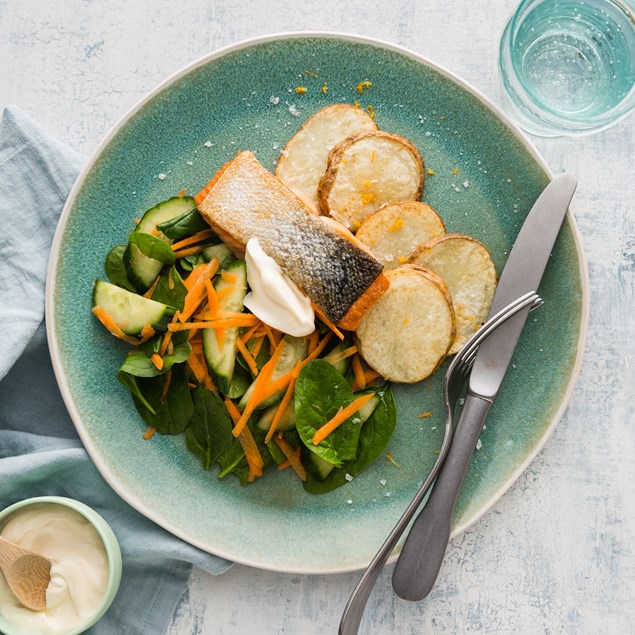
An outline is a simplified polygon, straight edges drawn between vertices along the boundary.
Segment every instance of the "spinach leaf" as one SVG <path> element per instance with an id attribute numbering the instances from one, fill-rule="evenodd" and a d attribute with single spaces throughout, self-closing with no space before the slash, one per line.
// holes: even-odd
<path id="1" fill-rule="evenodd" d="M 163 366 L 160 371 L 149 358 L 152 354 L 158 352 L 162 337 L 161 335 L 146 342 L 143 346 L 133 350 L 129 353 L 121 367 L 120 370 L 137 377 L 153 377 L 164 374 L 168 370 L 175 364 L 185 362 L 189 357 L 192 350 L 191 346 L 187 338 L 177 338 L 181 341 L 175 341 L 173 337 L 174 348 L 172 353 L 166 353 L 163 357 Z"/>
<path id="2" fill-rule="evenodd" d="M 167 393 L 161 401 L 164 381 L 163 377 L 141 378 L 136 382 L 140 391 L 155 412 L 155 414 L 135 395 L 133 395 L 138 411 L 148 425 L 153 426 L 160 434 L 179 434 L 185 430 L 189 423 L 194 411 L 194 407 L 190 393 L 187 376 L 183 365 L 176 365 L 172 370 L 172 376 Z"/>
<path id="3" fill-rule="evenodd" d="M 138 231 L 133 231 L 129 237 L 129 244 L 135 244 L 144 255 L 165 264 L 173 265 L 175 261 L 174 251 L 172 250 L 171 246 L 159 238 L 149 234 Z"/>
<path id="4" fill-rule="evenodd" d="M 238 366 L 236 366 L 228 389 L 225 396 L 231 399 L 236 399 L 242 397 L 252 383 L 252 376 L 248 371 Z M 243 357 L 238 354 L 237 358 Z"/>
<path id="5" fill-rule="evenodd" d="M 336 415 L 340 408 L 350 405 L 354 398 L 350 387 L 342 375 L 328 361 L 317 359 L 305 364 L 296 382 L 295 395 L 296 427 L 304 445 L 327 461 L 337 466 L 356 457 L 361 425 L 361 419 L 356 414 L 349 418 L 317 446 L 311 442 L 315 432 Z"/>
<path id="6" fill-rule="evenodd" d="M 204 230 L 210 229 L 210 227 L 202 217 L 196 208 L 195 208 L 178 216 L 157 225 L 157 229 L 171 239 L 176 240 L 187 237 Z"/>
<path id="7" fill-rule="evenodd" d="M 333 490 L 347 483 L 346 475 L 357 476 L 384 451 L 394 431 L 396 420 L 396 408 L 391 386 L 380 388 L 377 393 L 381 400 L 369 418 L 363 425 L 360 433 L 358 454 L 356 459 L 345 463 L 340 467 L 335 468 L 324 480 L 319 480 L 309 473 L 306 480 L 303 484 L 305 491 L 312 494 L 322 494 Z"/>
<path id="8" fill-rule="evenodd" d="M 150 405 L 141 392 L 134 376 L 120 369 L 117 374 L 117 378 L 123 386 L 125 386 L 131 393 L 136 404 L 138 402 L 152 414 L 156 414 L 154 408 Z"/>
<path id="9" fill-rule="evenodd" d="M 187 290 L 177 269 L 173 266 L 168 270 L 163 272 L 160 277 L 156 287 L 152 295 L 152 299 L 182 311 L 184 305 L 185 297 L 187 294 Z M 170 288 L 170 278 L 172 282 L 172 288 Z"/>
<path id="10" fill-rule="evenodd" d="M 221 467 L 218 477 L 220 479 L 231 473 L 235 474 L 245 486 L 249 484 L 248 477 L 249 470 L 242 446 L 237 439 L 233 439 L 232 444 L 229 450 L 218 457 L 218 462 Z"/>
<path id="11" fill-rule="evenodd" d="M 112 283 L 125 289 L 136 293 L 136 289 L 130 282 L 127 275 L 124 257 L 127 247 L 126 245 L 121 245 L 113 248 L 106 257 L 105 264 L 105 270 L 106 274 Z"/>
<path id="12" fill-rule="evenodd" d="M 204 469 L 210 469 L 220 456 L 228 452 L 231 448 L 233 439 L 231 418 L 222 400 L 218 395 L 203 387 L 198 387 L 191 392 L 195 411 L 186 432 L 186 441 L 188 449 L 201 459 Z"/>

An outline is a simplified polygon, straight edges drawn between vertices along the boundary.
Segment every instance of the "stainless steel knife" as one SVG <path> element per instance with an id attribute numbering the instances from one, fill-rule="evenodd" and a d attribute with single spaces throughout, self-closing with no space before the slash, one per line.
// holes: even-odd
<path id="1" fill-rule="evenodd" d="M 393 573 L 392 581 L 395 592 L 403 599 L 415 601 L 425 598 L 431 590 L 437 578 L 450 536 L 452 515 L 468 466 L 487 416 L 498 392 L 529 313 L 529 306 L 512 317 L 480 345 L 470 377 L 464 404 L 449 451 L 427 502 L 412 526 Z M 537 290 L 577 184 L 576 176 L 564 174 L 552 180 L 536 201 L 522 226 L 500 278 L 490 311 L 490 317 L 523 293 Z"/>

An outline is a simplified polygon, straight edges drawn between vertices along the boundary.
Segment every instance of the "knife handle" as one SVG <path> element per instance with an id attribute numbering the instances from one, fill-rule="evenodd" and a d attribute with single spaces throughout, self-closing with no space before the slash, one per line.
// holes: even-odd
<path id="1" fill-rule="evenodd" d="M 418 601 L 426 597 L 430 592 L 435 583 L 445 554 L 451 531 L 452 514 L 473 453 L 486 418 L 492 404 L 489 400 L 468 393 L 462 410 L 448 455 L 433 486 L 429 499 L 413 523 L 393 572 L 392 581 L 393 588 L 397 595 L 405 600 Z"/>

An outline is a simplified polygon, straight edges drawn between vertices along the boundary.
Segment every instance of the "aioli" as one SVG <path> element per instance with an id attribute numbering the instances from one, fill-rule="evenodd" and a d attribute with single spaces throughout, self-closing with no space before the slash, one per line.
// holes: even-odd
<path id="1" fill-rule="evenodd" d="M 278 264 L 264 252 L 257 238 L 251 238 L 247 243 L 245 256 L 248 282 L 251 290 L 244 299 L 244 305 L 262 321 L 270 326 L 290 335 L 298 337 L 308 335 L 315 330 L 315 316 L 310 300 L 282 270 Z"/>
<path id="2" fill-rule="evenodd" d="M 18 510 L 8 518 L 0 533 L 5 538 L 52 560 L 51 578 L 46 595 L 47 608 L 43 611 L 34 611 L 21 605 L 11 591 L 4 578 L 0 573 L 0 613 L 4 618 L 27 632 L 34 632 L 50 635 L 60 635 L 70 632 L 88 620 L 98 608 L 106 592 L 109 572 L 107 556 L 103 542 L 96 530 L 81 514 L 65 506 L 52 503 L 43 504 Z"/>

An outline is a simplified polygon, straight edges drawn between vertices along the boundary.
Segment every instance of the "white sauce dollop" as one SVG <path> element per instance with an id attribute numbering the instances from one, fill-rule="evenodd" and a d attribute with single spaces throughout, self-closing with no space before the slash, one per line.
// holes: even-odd
<path id="1" fill-rule="evenodd" d="M 261 320 L 270 326 L 290 335 L 298 337 L 309 335 L 315 328 L 315 315 L 309 299 L 281 269 L 279 265 L 264 252 L 257 238 L 251 238 L 247 243 L 245 256 L 248 281 L 251 291 L 245 296 L 244 305 Z"/>
<path id="2" fill-rule="evenodd" d="M 43 611 L 34 611 L 21 605 L 11 591 L 4 577 L 0 573 L 0 614 L 7 620 L 27 632 L 34 632 L 50 635 L 61 635 L 75 629 L 91 617 L 99 606 L 106 592 L 109 572 L 107 556 L 103 542 L 96 530 L 81 514 L 67 507 L 52 503 L 44 503 L 40 505 L 20 509 L 8 518 L 0 533 L 6 539 L 49 558 L 52 562 L 51 578 L 46 595 L 47 608 Z"/>

